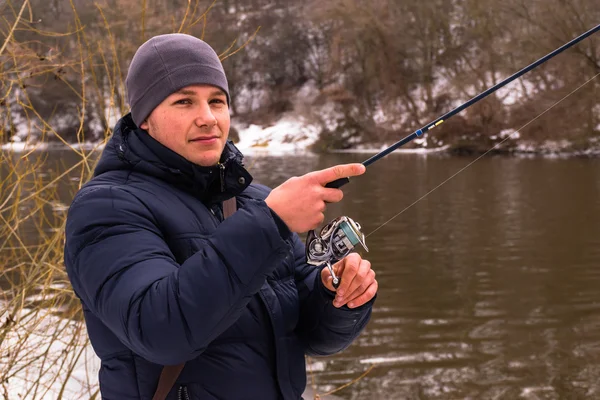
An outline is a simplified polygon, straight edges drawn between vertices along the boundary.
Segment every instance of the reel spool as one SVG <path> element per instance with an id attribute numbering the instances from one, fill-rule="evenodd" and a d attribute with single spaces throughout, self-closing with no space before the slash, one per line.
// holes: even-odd
<path id="1" fill-rule="evenodd" d="M 365 242 L 365 237 L 361 230 L 360 225 L 350 218 L 343 216 L 335 219 L 323 227 L 317 236 L 314 230 L 309 231 L 306 241 L 306 253 L 307 263 L 312 265 L 319 266 L 326 264 L 333 279 L 333 286 L 337 289 L 340 283 L 340 278 L 336 276 L 331 265 L 345 257 L 359 244 L 368 252 L 368 249 Z"/>

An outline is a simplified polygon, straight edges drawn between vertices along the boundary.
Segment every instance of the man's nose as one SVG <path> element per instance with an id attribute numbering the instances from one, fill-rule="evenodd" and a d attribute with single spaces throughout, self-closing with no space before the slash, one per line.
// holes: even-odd
<path id="1" fill-rule="evenodd" d="M 217 124 L 217 121 L 208 103 L 198 106 L 197 113 L 195 121 L 196 125 L 201 128 L 211 128 Z"/>

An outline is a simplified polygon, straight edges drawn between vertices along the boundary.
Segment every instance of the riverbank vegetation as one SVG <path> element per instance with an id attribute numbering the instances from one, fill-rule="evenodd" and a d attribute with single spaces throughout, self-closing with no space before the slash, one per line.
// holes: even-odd
<path id="1" fill-rule="evenodd" d="M 232 113 L 239 124 L 271 125 L 283 115 L 291 115 L 319 128 L 320 138 L 312 148 L 319 150 L 375 147 L 396 141 L 594 26 L 600 19 L 600 11 L 594 0 L 560 1 L 476 1 L 344 0 L 291 2 L 282 0 L 156 1 L 100 0 L 92 3 L 78 0 L 9 0 L 0 5 L 4 43 L 2 50 L 1 142 L 30 139 L 75 142 L 99 142 L 109 133 L 117 118 L 128 110 L 123 80 L 130 59 L 138 45 L 154 34 L 180 31 L 204 38 L 219 51 L 230 81 Z M 566 99 L 562 99 L 600 71 L 600 38 L 597 34 L 437 128 L 426 138 L 410 145 L 427 148 L 445 147 L 457 153 L 482 152 L 508 137 L 499 151 L 596 152 L 600 147 L 600 79 L 595 79 Z M 514 132 L 561 100 L 560 104 L 526 127 L 523 132 Z"/>

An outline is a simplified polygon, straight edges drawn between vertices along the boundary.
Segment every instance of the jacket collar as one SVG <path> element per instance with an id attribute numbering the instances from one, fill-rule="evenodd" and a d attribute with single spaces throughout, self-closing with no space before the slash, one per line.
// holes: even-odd
<path id="1" fill-rule="evenodd" d="M 252 177 L 245 169 L 243 165 L 243 156 L 230 140 L 228 141 L 223 151 L 219 165 L 208 167 L 200 166 L 189 161 L 166 147 L 154 139 L 144 130 L 137 127 L 132 119 L 131 114 L 127 114 L 117 122 L 111 138 L 109 139 L 94 173 L 97 176 L 112 170 L 131 170 L 155 177 L 193 194 L 204 202 L 219 202 L 239 194 L 252 182 Z"/>

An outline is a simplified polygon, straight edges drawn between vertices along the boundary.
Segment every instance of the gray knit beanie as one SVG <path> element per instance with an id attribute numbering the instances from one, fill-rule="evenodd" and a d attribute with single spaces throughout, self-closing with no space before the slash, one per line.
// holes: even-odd
<path id="1" fill-rule="evenodd" d="M 187 86 L 195 84 L 207 84 L 215 86 L 226 92 L 228 104 L 230 100 L 228 83 L 221 63 L 215 51 L 205 42 L 192 36 L 184 34 L 166 34 L 153 37 L 140 46 L 136 52 L 131 62 L 126 79 L 126 87 L 133 120 L 138 127 L 163 100 L 176 91 Z"/>

